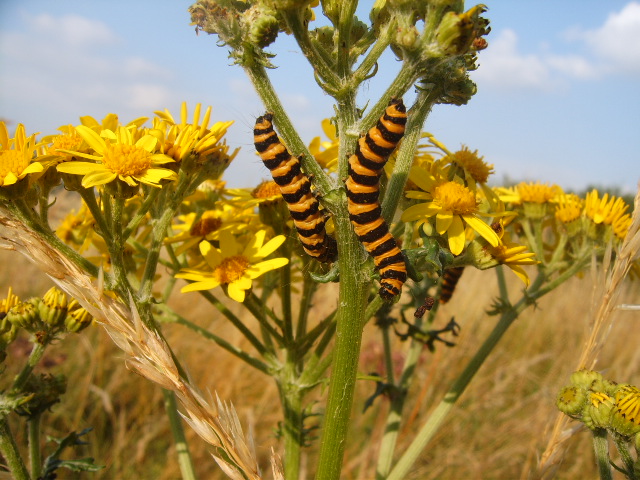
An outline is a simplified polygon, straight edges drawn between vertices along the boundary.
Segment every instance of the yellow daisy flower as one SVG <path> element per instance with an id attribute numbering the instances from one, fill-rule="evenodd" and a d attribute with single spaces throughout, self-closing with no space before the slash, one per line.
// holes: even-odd
<path id="1" fill-rule="evenodd" d="M 115 132 L 110 130 L 104 130 L 99 134 L 87 126 L 81 125 L 76 127 L 76 131 L 93 150 L 96 155 L 79 152 L 66 151 L 76 156 L 94 160 L 94 162 L 70 161 L 58 165 L 57 170 L 64 173 L 79 175 L 83 175 L 82 186 L 86 188 L 107 184 L 118 179 L 133 187 L 141 183 L 156 187 L 161 187 L 161 180 L 173 180 L 177 177 L 173 171 L 158 166 L 175 161 L 164 154 L 154 153 L 158 140 L 153 135 L 145 135 L 134 141 L 134 133 L 131 128 L 118 127 Z"/>
<path id="2" fill-rule="evenodd" d="M 188 114 L 186 102 L 182 102 L 180 122 L 176 122 L 168 110 L 153 112 L 159 117 L 153 120 L 153 129 L 150 133 L 159 139 L 159 151 L 169 156 L 178 162 L 190 155 L 196 155 L 201 163 L 215 161 L 226 166 L 235 156 L 239 149 L 228 155 L 229 147 L 224 143 L 219 143 L 222 138 L 234 121 L 217 122 L 209 128 L 212 106 L 207 107 L 202 121 L 200 120 L 201 110 L 201 103 L 196 104 L 192 123 L 188 123 Z"/>
<path id="3" fill-rule="evenodd" d="M 5 122 L 0 121 L 0 187 L 5 187 L 16 184 L 20 180 L 31 174 L 41 174 L 44 169 L 43 165 L 37 161 L 33 161 L 34 152 L 36 151 L 38 146 L 35 139 L 35 133 L 27 138 L 23 124 L 18 124 L 14 138 L 9 138 Z"/>
<path id="4" fill-rule="evenodd" d="M 478 150 L 472 151 L 467 147 L 463 145 L 462 149 L 457 151 L 452 154 L 447 156 L 443 159 L 451 163 L 456 164 L 464 169 L 465 175 L 465 180 L 474 186 L 475 183 L 486 184 L 489 176 L 494 172 L 494 164 L 487 164 L 483 159 L 484 157 L 478 155 Z"/>
<path id="5" fill-rule="evenodd" d="M 607 192 L 600 200 L 598 192 L 595 188 L 585 196 L 585 215 L 596 224 L 604 223 L 606 225 L 610 225 L 623 216 L 629 207 L 622 198 L 613 196 L 609 197 Z"/>
<path id="6" fill-rule="evenodd" d="M 402 221 L 417 221 L 424 224 L 431 217 L 435 216 L 435 229 L 439 235 L 447 234 L 450 251 L 455 255 L 459 255 L 463 250 L 465 245 L 465 224 L 471 228 L 485 239 L 491 246 L 495 247 L 499 245 L 500 241 L 499 237 L 491 227 L 478 217 L 479 212 L 475 194 L 462 184 L 454 181 L 437 182 L 432 174 L 425 175 L 414 175 L 412 179 L 423 191 L 407 191 L 407 198 L 430 200 L 426 203 L 422 203 L 409 207 L 402 215 Z"/>
<path id="7" fill-rule="evenodd" d="M 278 235 L 263 245 L 267 231 L 263 229 L 252 235 L 244 248 L 229 232 L 222 232 L 220 236 L 220 251 L 205 240 L 199 246 L 208 270 L 192 269 L 182 269 L 175 277 L 194 281 L 180 290 L 184 293 L 201 290 L 209 290 L 222 285 L 226 287 L 226 292 L 229 297 L 238 302 L 243 302 L 247 291 L 252 287 L 252 281 L 267 272 L 281 267 L 290 262 L 287 258 L 274 258 L 267 260 L 262 260 L 280 247 L 285 240 L 285 235 Z"/>
<path id="8" fill-rule="evenodd" d="M 539 264 L 540 262 L 535 259 L 535 253 L 531 252 L 527 252 L 527 247 L 516 242 L 511 241 L 509 233 L 505 229 L 506 225 L 512 221 L 515 217 L 509 217 L 504 220 L 500 220 L 494 224 L 493 228 L 500 238 L 501 242 L 497 247 L 487 246 L 485 251 L 493 258 L 501 264 L 505 265 L 513 271 L 523 282 L 528 287 L 530 283 L 528 275 L 522 266 Z"/>

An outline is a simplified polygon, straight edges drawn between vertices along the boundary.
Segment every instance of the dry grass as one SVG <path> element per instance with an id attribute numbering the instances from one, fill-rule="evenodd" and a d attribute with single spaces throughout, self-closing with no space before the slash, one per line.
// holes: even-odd
<path id="1" fill-rule="evenodd" d="M 589 278 L 574 279 L 521 316 L 480 371 L 454 411 L 414 469 L 411 478 L 422 479 L 474 478 L 483 479 L 529 478 L 548 439 L 548 430 L 556 417 L 555 396 L 576 365 L 586 337 L 590 315 L 592 286 Z M 49 351 L 46 364 L 49 371 L 64 372 L 69 378 L 69 389 L 62 402 L 45 419 L 45 434 L 60 437 L 70 430 L 94 427 L 82 454 L 93 456 L 108 467 L 92 478 L 179 479 L 179 472 L 159 388 L 125 368 L 122 353 L 101 328 L 67 338 Z M 272 447 L 279 448 L 273 432 L 281 416 L 276 385 L 219 348 L 180 326 L 166 325 L 169 342 L 203 392 L 214 388 L 222 399 L 233 401 L 245 429 L 254 430 L 257 458 L 264 471 L 268 471 Z M 468 271 L 463 277 L 452 303 L 441 309 L 436 323 L 443 326 L 453 314 L 463 327 L 456 348 L 438 348 L 435 354 L 424 353 L 408 407 L 409 423 L 402 427 L 399 450 L 403 449 L 446 389 L 496 322 L 484 313 L 497 291 L 491 272 Z M 362 402 L 372 393 L 373 385 L 361 381 L 354 410 L 354 422 L 343 479 L 372 479 L 375 467 L 376 449 L 382 430 L 387 404 L 383 398 L 362 415 Z M 610 379 L 639 384 L 638 363 L 637 312 L 616 311 L 615 324 L 599 356 L 599 366 Z M 0 261 L 12 269 L 2 269 L 3 282 L 11 283 L 21 298 L 43 293 L 51 282 L 13 253 L 1 252 Z M 596 474 L 589 436 L 584 432 L 574 435 L 557 477 L 563 479 L 594 478 Z M 206 306 L 178 296 L 175 307 L 201 325 L 233 341 L 243 343 L 238 334 Z M 207 445 L 191 430 L 187 429 L 199 478 L 224 478 L 211 458 Z M 381 371 L 381 341 L 375 326 L 366 327 L 361 372 Z M 626 284 L 622 289 L 620 303 L 640 303 L 637 286 Z M 308 453 L 309 472 L 313 472 L 314 447 Z M 23 344 L 17 344 L 13 354 L 24 355 Z M 29 272 L 16 281 L 11 272 Z M 512 287 L 516 294 L 520 286 L 515 280 Z"/>

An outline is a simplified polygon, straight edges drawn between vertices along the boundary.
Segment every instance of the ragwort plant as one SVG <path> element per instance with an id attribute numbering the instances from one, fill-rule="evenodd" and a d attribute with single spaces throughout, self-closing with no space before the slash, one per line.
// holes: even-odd
<path id="1" fill-rule="evenodd" d="M 487 47 L 488 22 L 482 4 L 465 10 L 463 2 L 446 0 L 375 2 L 368 23 L 356 17 L 356 1 L 280 2 L 203 1 L 189 8 L 196 29 L 214 35 L 249 77 L 268 111 L 256 123 L 253 143 L 273 178 L 252 189 L 226 189 L 222 175 L 235 155 L 222 139 L 232 122 L 211 122 L 211 107 L 202 114 L 199 103 L 190 121 L 185 104 L 178 120 L 167 111 L 158 111 L 148 127 L 146 117 L 123 124 L 111 113 L 101 121 L 88 117 L 38 141 L 20 125 L 12 138 L 3 123 L 0 132 L 0 221 L 9 232 L 2 244 L 29 257 L 97 320 L 128 357 L 128 365 L 164 389 L 183 478 L 196 478 L 177 411 L 208 444 L 218 465 L 230 478 L 261 478 L 260 468 L 231 405 L 200 395 L 162 335 L 162 323 L 173 322 L 192 329 L 277 382 L 282 409 L 283 466 L 275 454 L 271 463 L 275 478 L 299 479 L 302 448 L 314 440 L 309 393 L 329 383 L 322 415 L 319 455 L 313 467 L 317 479 L 339 479 L 348 434 L 363 330 L 374 318 L 385 348 L 386 372 L 366 378 L 376 382 L 378 395 L 366 400 L 369 405 L 385 394 L 391 401 L 376 471 L 377 479 L 403 479 L 493 348 L 522 311 L 592 263 L 615 255 L 632 221 L 623 201 L 591 192 L 585 200 L 554 186 L 526 183 L 510 188 L 490 188 L 487 182 L 494 168 L 468 147 L 454 152 L 422 129 L 429 112 L 437 104 L 465 105 L 476 91 L 467 73 L 476 68 L 477 53 Z M 498 317 L 495 327 L 403 453 L 397 451 L 399 425 L 421 351 L 451 345 L 460 328 L 453 320 L 438 329 L 434 324 L 439 305 L 454 295 L 451 277 L 471 268 L 496 270 L 501 291 L 489 313 Z M 328 140 L 315 139 L 307 147 L 294 129 L 267 74 L 275 59 L 266 49 L 283 32 L 294 37 L 313 69 L 315 82 L 335 100 L 335 117 L 322 123 Z M 252 348 L 245 350 L 173 311 L 167 304 L 180 279 L 188 282 L 179 289 L 186 295 L 200 295 L 244 336 Z M 381 98 L 362 111 L 355 100 L 362 84 L 376 74 L 378 59 L 389 48 L 403 65 Z M 77 212 L 71 212 L 55 230 L 49 223 L 49 210 L 60 184 L 83 200 Z M 314 319 L 312 309 L 326 294 L 328 282 L 338 282 L 337 307 L 323 319 Z M 410 340 L 401 375 L 394 378 L 392 335 Z M 526 286 L 517 302 L 510 301 L 503 266 L 508 267 Z M 33 478 L 15 448 L 10 471 L 18 479 Z M 220 295 L 241 304 L 247 316 L 237 316 Z M 329 25 L 310 30 L 310 20 L 324 14 Z M 2 452 L 6 459 L 12 432 L 3 430 Z M 418 90 L 414 103 L 406 106 L 401 99 L 412 89 Z M 11 340 L 11 327 L 3 321 L 3 346 Z"/>

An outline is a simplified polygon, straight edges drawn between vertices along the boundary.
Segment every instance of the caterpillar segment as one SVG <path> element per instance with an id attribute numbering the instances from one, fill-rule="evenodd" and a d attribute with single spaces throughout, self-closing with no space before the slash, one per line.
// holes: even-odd
<path id="1" fill-rule="evenodd" d="M 327 234 L 325 228 L 326 218 L 320 210 L 319 202 L 312 193 L 310 180 L 302 171 L 299 159 L 291 155 L 279 139 L 273 128 L 272 114 L 267 113 L 256 120 L 254 131 L 254 145 L 264 164 L 270 171 L 274 181 L 278 185 L 283 198 L 287 204 L 301 243 L 305 252 L 323 263 L 334 262 L 337 256 L 337 245 L 335 239 Z"/>
<path id="2" fill-rule="evenodd" d="M 407 276 L 405 260 L 381 214 L 381 207 L 379 201 L 379 179 L 383 168 L 391 154 L 403 136 L 407 119 L 406 109 L 401 99 L 392 99 L 384 113 L 375 126 L 359 139 L 355 153 L 349 158 L 348 177 L 345 183 L 347 194 L 349 215 L 356 235 L 372 258 L 380 276 L 380 284 L 379 295 L 384 299 L 389 300 L 400 293 Z"/>

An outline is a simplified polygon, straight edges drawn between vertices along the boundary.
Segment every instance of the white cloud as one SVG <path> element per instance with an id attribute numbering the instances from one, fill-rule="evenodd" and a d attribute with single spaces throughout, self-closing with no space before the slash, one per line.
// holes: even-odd
<path id="1" fill-rule="evenodd" d="M 511 90 L 527 90 L 548 91 L 560 88 L 571 78 L 586 79 L 595 77 L 597 72 L 592 63 L 586 58 L 579 55 L 571 54 L 563 55 L 550 53 L 547 46 L 543 52 L 537 53 L 524 53 L 519 50 L 517 33 L 510 29 L 505 29 L 492 39 L 488 49 L 480 53 L 478 62 L 480 66 L 478 70 L 471 75 L 482 86 Z"/>
<path id="2" fill-rule="evenodd" d="M 611 13 L 601 27 L 591 30 L 572 29 L 567 34 L 568 38 L 581 40 L 589 47 L 602 64 L 603 69 L 609 73 L 623 72 L 635 74 L 640 74 L 640 2 L 630 2 L 618 12 Z"/>
<path id="3" fill-rule="evenodd" d="M 126 90 L 128 98 L 128 105 L 131 107 L 151 111 L 159 109 L 164 105 L 167 105 L 172 97 L 171 93 L 165 86 L 154 84 L 137 83 L 126 87 Z"/>
<path id="4" fill-rule="evenodd" d="M 26 19 L 31 29 L 38 31 L 39 35 L 55 37 L 67 46 L 85 48 L 97 45 L 104 45 L 117 43 L 118 39 L 115 33 L 104 23 L 76 15 L 70 14 L 57 17 L 47 14 L 41 14 L 32 18 L 28 17 Z"/>

